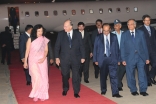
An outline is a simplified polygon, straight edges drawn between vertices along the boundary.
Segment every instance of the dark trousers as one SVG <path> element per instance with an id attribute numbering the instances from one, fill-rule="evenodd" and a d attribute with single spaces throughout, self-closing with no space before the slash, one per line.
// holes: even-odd
<path id="1" fill-rule="evenodd" d="M 109 57 L 103 57 L 103 60 L 102 65 L 99 65 L 100 71 L 100 80 L 101 88 L 101 92 L 106 92 L 107 90 L 107 84 L 106 83 L 107 79 L 107 75 L 109 74 L 111 85 L 112 95 L 117 94 L 119 93 L 118 89 L 118 85 L 117 72 L 117 62 L 114 62 L 113 58 Z"/>
<path id="2" fill-rule="evenodd" d="M 126 70 L 125 66 L 121 63 L 122 64 L 118 65 L 117 73 L 118 81 L 118 88 L 122 88 L 123 86 L 122 80 L 125 74 Z"/>
<path id="3" fill-rule="evenodd" d="M 142 59 L 138 54 L 135 54 L 135 58 L 134 56 L 133 60 L 128 61 L 127 59 L 126 64 L 127 64 L 126 67 L 126 74 L 128 86 L 129 87 L 131 92 L 136 92 L 137 90 L 136 84 L 135 73 L 135 71 L 136 67 L 138 72 L 139 88 L 140 92 L 146 92 L 147 88 L 147 79 L 146 74 L 144 69 L 145 63 Z"/>
<path id="4" fill-rule="evenodd" d="M 7 63 L 9 64 L 10 63 L 11 55 L 11 50 L 5 46 L 6 47 L 2 47 L 2 58 L 1 62 L 4 63 L 5 63 L 5 60 L 7 54 Z"/>
<path id="5" fill-rule="evenodd" d="M 24 69 L 25 73 L 26 79 L 27 82 L 31 82 L 31 76 L 29 74 L 29 69 Z"/>
<path id="6" fill-rule="evenodd" d="M 99 72 L 99 66 L 97 66 L 94 62 L 93 64 L 94 68 L 95 72 L 94 70 L 95 76 L 95 78 L 98 78 Z"/>
<path id="7" fill-rule="evenodd" d="M 68 91 L 69 89 L 69 82 L 68 82 L 70 74 L 70 68 L 72 71 L 72 83 L 74 91 L 74 94 L 78 94 L 80 90 L 80 73 L 79 75 L 80 64 L 76 65 L 78 64 L 74 64 L 70 62 L 67 64 L 63 64 L 65 63 L 61 62 L 61 67 L 62 77 L 63 87 L 63 91 Z"/>
<path id="8" fill-rule="evenodd" d="M 154 80 L 156 73 L 156 53 L 151 54 L 149 55 L 150 61 L 150 65 L 148 64 L 145 65 L 145 70 L 147 77 L 147 79 L 148 83 L 152 83 L 151 82 L 150 78 L 153 78 Z M 151 64 L 151 69 L 149 69 L 149 67 Z"/>
<path id="9" fill-rule="evenodd" d="M 82 72 L 84 75 L 84 81 L 87 81 L 89 77 L 89 65 L 90 57 L 87 57 L 85 60 L 85 62 L 81 64 L 80 69 L 80 77 L 82 77 Z"/>

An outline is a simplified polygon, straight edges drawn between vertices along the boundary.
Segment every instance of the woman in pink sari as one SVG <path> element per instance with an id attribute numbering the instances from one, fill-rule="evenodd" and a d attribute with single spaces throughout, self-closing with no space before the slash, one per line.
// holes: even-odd
<path id="1" fill-rule="evenodd" d="M 33 29 L 31 34 L 31 38 L 28 39 L 26 47 L 25 60 L 24 64 L 24 68 L 28 68 L 29 66 L 29 73 L 31 77 L 32 81 L 32 88 L 31 92 L 29 96 L 31 99 L 32 97 L 34 101 L 38 101 L 39 98 L 42 102 L 43 101 L 49 98 L 48 90 L 49 86 L 48 79 L 48 66 L 47 62 L 48 44 L 49 40 L 45 37 L 44 38 L 45 30 L 42 25 L 35 25 Z"/>

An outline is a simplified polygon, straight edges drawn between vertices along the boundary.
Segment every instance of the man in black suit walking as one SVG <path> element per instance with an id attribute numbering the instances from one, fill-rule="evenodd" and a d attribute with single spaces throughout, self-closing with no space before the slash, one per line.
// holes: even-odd
<path id="1" fill-rule="evenodd" d="M 31 32 L 33 28 L 33 26 L 31 25 L 27 25 L 25 29 L 25 33 L 22 34 L 19 39 L 19 46 L 20 56 L 23 63 L 24 63 L 25 55 L 26 47 L 26 43 L 28 39 L 30 36 Z M 26 85 L 30 85 L 31 83 L 31 78 L 29 74 L 29 70 L 28 69 L 24 69 L 26 77 L 26 81 L 27 81 Z"/>
<path id="2" fill-rule="evenodd" d="M 97 19 L 96 22 L 96 27 L 98 28 L 93 31 L 92 32 L 91 37 L 92 47 L 94 50 L 94 45 L 95 39 L 97 35 L 102 33 L 103 32 L 102 29 L 102 20 L 101 19 Z M 98 78 L 99 72 L 99 67 L 94 63 L 93 62 L 95 73 L 95 78 Z M 94 56 L 93 55 L 93 57 L 94 57 Z"/>
<path id="3" fill-rule="evenodd" d="M 4 64 L 5 62 L 5 58 L 7 53 L 7 64 L 9 65 L 10 64 L 11 52 L 11 47 L 13 43 L 12 42 L 12 35 L 9 30 L 9 27 L 5 27 L 5 31 L 1 33 L 0 42 L 1 47 L 2 51 L 2 58 L 1 63 Z"/>
<path id="4" fill-rule="evenodd" d="M 59 32 L 55 45 L 55 52 L 56 64 L 59 66 L 61 63 L 61 71 L 62 75 L 63 89 L 62 95 L 65 96 L 67 95 L 67 91 L 69 90 L 69 82 L 68 82 L 70 71 L 70 67 L 72 70 L 72 81 L 74 92 L 74 96 L 75 98 L 79 98 L 80 84 L 80 78 L 79 71 L 81 63 L 84 63 L 85 61 L 85 51 L 83 46 L 82 37 L 80 33 L 80 32 L 77 31 L 72 29 L 72 22 L 70 20 L 66 20 L 64 23 L 64 31 Z"/>
<path id="5" fill-rule="evenodd" d="M 81 63 L 80 72 L 80 77 L 82 77 L 82 71 L 84 75 L 84 81 L 85 83 L 89 83 L 88 79 L 89 77 L 89 67 L 90 57 L 92 57 L 92 49 L 90 36 L 88 32 L 84 30 L 85 26 L 86 25 L 82 22 L 79 22 L 78 25 L 78 31 L 81 33 L 84 47 L 85 47 L 85 61 L 82 65 Z"/>
<path id="6" fill-rule="evenodd" d="M 138 28 L 144 32 L 147 45 L 148 49 L 150 62 L 151 68 L 151 70 L 149 70 L 149 64 L 146 64 L 145 67 L 146 74 L 147 76 L 148 86 L 152 86 L 152 84 L 155 84 L 156 86 L 156 81 L 153 79 L 155 79 L 156 71 L 156 31 L 153 26 L 152 28 L 150 25 L 151 17 L 149 15 L 145 15 L 142 17 L 144 25 L 142 27 Z"/>

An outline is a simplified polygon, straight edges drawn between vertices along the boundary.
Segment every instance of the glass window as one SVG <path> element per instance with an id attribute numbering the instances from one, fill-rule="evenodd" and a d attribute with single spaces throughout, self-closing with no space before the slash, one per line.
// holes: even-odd
<path id="1" fill-rule="evenodd" d="M 130 8 L 128 7 L 126 7 L 126 12 L 129 13 L 130 12 Z"/>
<path id="2" fill-rule="evenodd" d="M 28 11 L 26 11 L 25 14 L 26 17 L 29 17 L 30 15 Z"/>
<path id="3" fill-rule="evenodd" d="M 85 14 L 85 10 L 83 9 L 81 9 L 81 14 L 84 15 Z"/>
<path id="4" fill-rule="evenodd" d="M 138 8 L 136 7 L 134 7 L 134 12 L 138 12 Z"/>
<path id="5" fill-rule="evenodd" d="M 47 16 L 48 16 L 48 11 L 44 11 L 44 15 Z"/>
<path id="6" fill-rule="evenodd" d="M 120 8 L 117 8 L 116 10 L 117 12 L 121 12 Z"/>
<path id="7" fill-rule="evenodd" d="M 99 9 L 99 13 L 102 14 L 103 13 L 103 9 Z"/>
<path id="8" fill-rule="evenodd" d="M 63 10 L 63 15 L 67 15 L 67 11 L 65 10 Z"/>
<path id="9" fill-rule="evenodd" d="M 37 11 L 35 11 L 35 16 L 38 17 L 39 16 L 39 12 Z"/>
<path id="10" fill-rule="evenodd" d="M 112 8 L 109 8 L 108 11 L 110 13 L 112 13 Z"/>
<path id="11" fill-rule="evenodd" d="M 76 15 L 76 10 L 72 10 L 72 15 Z"/>
<path id="12" fill-rule="evenodd" d="M 91 9 L 89 9 L 89 13 L 92 14 L 95 12 Z"/>
<path id="13" fill-rule="evenodd" d="M 58 14 L 59 13 L 55 10 L 54 9 L 53 13 L 56 17 Z"/>

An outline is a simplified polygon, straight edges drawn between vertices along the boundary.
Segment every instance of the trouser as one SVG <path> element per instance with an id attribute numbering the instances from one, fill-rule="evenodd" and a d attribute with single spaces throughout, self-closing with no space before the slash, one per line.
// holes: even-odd
<path id="1" fill-rule="evenodd" d="M 31 82 L 31 76 L 29 74 L 29 69 L 24 69 L 25 73 L 26 79 L 27 82 Z"/>
<path id="2" fill-rule="evenodd" d="M 2 58 L 1 62 L 4 63 L 5 63 L 5 60 L 7 54 L 7 63 L 9 64 L 11 60 L 10 61 L 11 57 L 11 50 L 5 46 L 6 47 L 2 47 Z"/>
<path id="3" fill-rule="evenodd" d="M 137 67 L 138 71 L 139 89 L 140 92 L 146 92 L 147 88 L 147 79 L 146 74 L 144 69 L 145 63 L 138 54 L 135 54 L 135 56 L 132 61 L 131 59 L 129 62 L 127 60 L 126 65 L 126 74 L 128 86 L 129 87 L 131 92 L 136 92 L 137 90 L 136 83 L 135 74 L 135 70 Z"/>
<path id="4" fill-rule="evenodd" d="M 90 58 L 89 57 L 85 59 L 85 62 L 81 64 L 80 69 L 80 77 L 82 77 L 82 72 L 84 75 L 84 81 L 87 81 L 89 77 L 89 64 Z"/>
<path id="5" fill-rule="evenodd" d="M 70 68 L 72 71 L 72 83 L 74 91 L 74 94 L 78 94 L 80 90 L 80 73 L 79 75 L 80 64 L 73 64 L 71 61 L 67 64 L 63 64 L 65 63 L 61 62 L 61 67 L 62 77 L 63 87 L 63 91 L 68 91 L 69 89 L 69 82 L 68 82 L 70 74 Z"/>
<path id="6" fill-rule="evenodd" d="M 125 66 L 121 63 L 122 64 L 118 65 L 117 73 L 118 81 L 118 88 L 122 88 L 123 86 L 122 80 L 126 71 Z"/>
<path id="7" fill-rule="evenodd" d="M 113 58 L 109 57 L 104 57 L 103 60 L 102 65 L 99 65 L 100 71 L 100 78 L 101 92 L 106 92 L 107 90 L 107 84 L 106 83 L 107 79 L 107 75 L 109 74 L 110 80 L 111 85 L 112 95 L 117 94 L 119 93 L 118 89 L 118 85 L 117 72 L 117 62 L 114 62 Z"/>
<path id="8" fill-rule="evenodd" d="M 156 55 L 154 52 L 152 55 L 152 52 L 149 56 L 150 60 L 150 65 L 148 64 L 145 65 L 145 70 L 147 78 L 148 83 L 152 83 L 151 82 L 150 78 L 153 78 L 154 80 L 156 73 Z M 149 69 L 149 67 L 151 64 L 151 69 Z"/>

